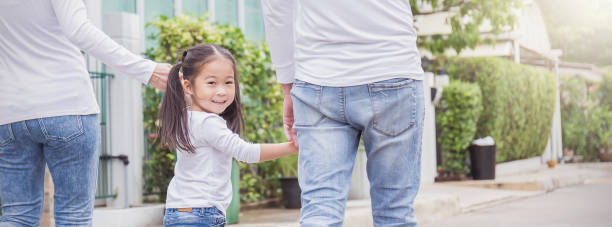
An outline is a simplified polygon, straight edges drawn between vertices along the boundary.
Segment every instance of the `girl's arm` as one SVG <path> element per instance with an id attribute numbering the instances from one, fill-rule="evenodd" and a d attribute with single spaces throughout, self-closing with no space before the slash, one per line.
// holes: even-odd
<path id="1" fill-rule="evenodd" d="M 298 148 L 297 148 L 290 142 L 284 142 L 286 143 L 272 144 L 260 144 L 260 158 L 259 162 L 262 162 L 271 160 L 287 156 L 298 153 Z"/>

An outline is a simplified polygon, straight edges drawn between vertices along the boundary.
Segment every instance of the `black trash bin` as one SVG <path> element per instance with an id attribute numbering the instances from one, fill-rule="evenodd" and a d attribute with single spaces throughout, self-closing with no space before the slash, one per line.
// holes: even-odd
<path id="1" fill-rule="evenodd" d="M 491 179 L 495 178 L 496 152 L 496 145 L 471 145 L 469 148 L 470 154 L 471 168 L 471 172 L 473 179 L 478 180 Z"/>

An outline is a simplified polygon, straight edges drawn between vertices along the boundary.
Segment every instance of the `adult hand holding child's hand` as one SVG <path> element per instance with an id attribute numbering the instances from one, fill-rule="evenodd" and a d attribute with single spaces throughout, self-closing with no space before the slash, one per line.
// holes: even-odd
<path id="1" fill-rule="evenodd" d="M 151 77 L 149 80 L 148 84 L 149 84 L 165 92 L 167 83 L 168 75 L 172 67 L 173 66 L 167 63 L 158 63 L 155 68 Z"/>

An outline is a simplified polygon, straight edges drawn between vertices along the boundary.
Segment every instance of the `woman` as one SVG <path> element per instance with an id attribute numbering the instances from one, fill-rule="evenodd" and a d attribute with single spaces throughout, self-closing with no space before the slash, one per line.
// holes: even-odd
<path id="1" fill-rule="evenodd" d="M 99 113 L 91 82 L 80 50 L 84 51 L 124 74 L 144 83 L 148 83 L 160 89 L 164 90 L 170 64 L 158 64 L 135 55 L 119 45 L 98 29 L 87 18 L 86 9 L 82 1 L 44 0 L 2 0 L 0 4 L 0 194 L 2 205 L 2 215 L 0 226 L 12 225 L 39 226 L 42 211 L 45 164 L 49 167 L 55 187 L 55 221 L 57 226 L 90 226 L 96 187 L 100 140 Z"/>

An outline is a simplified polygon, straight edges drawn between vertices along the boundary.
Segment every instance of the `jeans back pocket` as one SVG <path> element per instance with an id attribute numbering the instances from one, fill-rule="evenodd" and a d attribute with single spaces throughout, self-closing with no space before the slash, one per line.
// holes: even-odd
<path id="1" fill-rule="evenodd" d="M 294 123 L 295 127 L 306 126 L 312 126 L 322 119 L 323 115 L 320 112 L 320 107 L 319 107 L 321 98 L 322 86 L 317 85 L 298 80 L 296 80 L 291 90 L 291 95 L 293 104 L 294 116 Z"/>
<path id="2" fill-rule="evenodd" d="M 12 131 L 11 124 L 7 124 L 3 125 L 0 125 L 0 146 L 5 146 L 14 141 L 14 136 Z"/>
<path id="3" fill-rule="evenodd" d="M 378 131 L 386 135 L 395 136 L 402 133 L 415 125 L 417 116 L 417 110 L 416 95 L 417 90 L 414 79 L 392 79 L 373 83 L 368 85 L 372 104 L 372 109 L 374 114 L 373 123 L 373 128 Z"/>
<path id="4" fill-rule="evenodd" d="M 84 132 L 82 123 L 80 115 L 71 115 L 69 116 L 50 117 L 38 119 L 41 128 L 44 135 L 47 140 L 55 140 L 60 141 L 67 142 L 80 135 Z"/>

